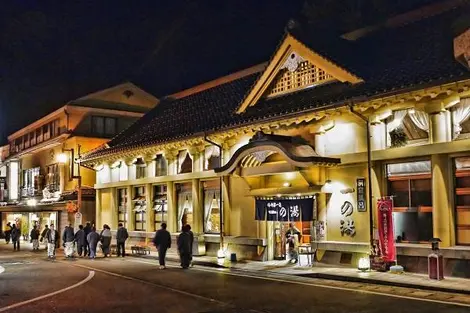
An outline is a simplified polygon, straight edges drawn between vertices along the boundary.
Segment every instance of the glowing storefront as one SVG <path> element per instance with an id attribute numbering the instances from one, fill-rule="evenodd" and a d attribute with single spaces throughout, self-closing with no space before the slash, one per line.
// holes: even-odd
<path id="1" fill-rule="evenodd" d="M 441 238 L 444 256 L 450 270 L 466 264 L 469 250 L 461 247 L 469 243 L 468 172 L 469 141 L 467 132 L 470 115 L 470 72 L 458 47 L 453 52 L 454 33 L 450 23 L 459 18 L 459 9 L 447 9 L 434 15 L 370 33 L 363 31 L 323 40 L 313 31 L 295 26 L 289 30 L 268 63 L 250 68 L 167 97 L 152 113 L 152 119 L 143 119 L 108 143 L 107 147 L 84 156 L 84 163 L 97 169 L 97 223 L 108 223 L 115 229 L 119 221 L 126 222 L 131 233 L 131 243 L 149 241 L 161 220 L 168 223 L 170 231 L 176 235 L 183 223 L 190 223 L 196 236 L 196 254 L 217 254 L 222 229 L 226 253 L 236 252 L 239 259 L 266 260 L 284 256 L 282 236 L 286 225 L 284 217 L 279 220 L 279 206 L 285 209 L 302 205 L 287 201 L 311 199 L 311 218 L 293 221 L 304 236 L 301 243 L 316 249 L 316 260 L 323 262 L 357 265 L 359 258 L 370 252 L 371 236 L 375 236 L 376 200 L 384 196 L 393 196 L 395 203 L 394 216 L 397 247 L 400 262 L 410 271 L 422 271 L 421 262 L 429 252 L 430 236 Z M 270 209 L 276 217 L 268 216 L 267 204 L 261 209 L 261 201 L 272 201 Z M 113 168 L 118 162 L 122 168 Z"/>

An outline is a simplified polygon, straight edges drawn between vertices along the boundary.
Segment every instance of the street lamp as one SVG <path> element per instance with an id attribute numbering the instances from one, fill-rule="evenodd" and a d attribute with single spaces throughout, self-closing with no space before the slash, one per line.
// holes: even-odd
<path id="1" fill-rule="evenodd" d="M 82 146 L 78 145 L 78 157 L 77 161 L 78 165 L 78 175 L 75 175 L 75 166 L 74 166 L 76 162 L 75 158 L 74 149 L 62 149 L 62 153 L 58 155 L 57 159 L 60 164 L 66 164 L 68 158 L 66 152 L 68 152 L 71 154 L 70 171 L 69 181 L 72 181 L 73 179 L 77 179 L 78 184 L 77 199 L 77 211 L 80 211 L 82 200 L 81 180 L 80 169 L 80 151 L 81 147 Z"/>

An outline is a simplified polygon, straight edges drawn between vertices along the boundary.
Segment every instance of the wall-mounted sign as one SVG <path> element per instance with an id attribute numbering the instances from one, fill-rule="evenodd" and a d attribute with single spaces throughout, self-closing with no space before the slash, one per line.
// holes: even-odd
<path id="1" fill-rule="evenodd" d="M 356 188 L 357 192 L 357 211 L 360 212 L 365 212 L 367 211 L 365 195 L 365 184 L 366 186 L 365 178 L 358 178 L 357 180 L 357 184 Z"/>
<path id="2" fill-rule="evenodd" d="M 347 201 L 345 201 L 341 207 L 341 214 L 344 218 L 340 220 L 340 231 L 342 236 L 346 235 L 352 237 L 356 236 L 356 231 L 354 221 L 350 216 L 353 214 L 354 208 L 351 202 Z"/>
<path id="3" fill-rule="evenodd" d="M 256 203 L 255 220 L 263 220 L 266 218 L 267 221 L 281 221 L 285 222 L 290 221 L 313 221 L 314 198 L 301 198 L 297 199 L 256 199 Z"/>

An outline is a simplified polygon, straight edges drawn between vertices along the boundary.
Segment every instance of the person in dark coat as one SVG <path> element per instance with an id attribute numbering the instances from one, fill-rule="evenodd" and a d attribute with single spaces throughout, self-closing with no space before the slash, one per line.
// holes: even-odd
<path id="1" fill-rule="evenodd" d="M 30 236 L 31 242 L 33 245 L 33 251 L 38 251 L 39 249 L 39 231 L 36 225 L 34 225 L 32 230 L 31 231 Z"/>
<path id="2" fill-rule="evenodd" d="M 19 251 L 20 249 L 20 238 L 21 234 L 19 228 L 17 228 L 15 224 L 12 225 L 11 234 L 11 241 L 13 242 L 14 250 L 15 251 Z"/>
<path id="3" fill-rule="evenodd" d="M 100 235 L 96 232 L 96 228 L 94 226 L 92 229 L 91 227 L 91 231 L 87 236 L 87 243 L 88 241 L 90 256 L 89 254 L 90 259 L 95 259 L 96 257 L 96 252 L 98 243 L 100 239 Z"/>
<path id="4" fill-rule="evenodd" d="M 45 227 L 41 234 L 40 238 L 40 242 L 44 242 L 42 241 L 46 238 L 47 232 L 48 234 L 49 229 L 48 225 L 45 225 Z M 45 247 L 46 252 L 48 248 L 47 243 L 47 239 L 45 242 L 44 240 L 46 248 Z"/>
<path id="5" fill-rule="evenodd" d="M 194 235 L 192 231 L 191 232 L 191 227 L 188 223 L 187 225 L 188 231 L 190 238 L 190 266 L 192 267 L 193 255 L 193 251 Z"/>
<path id="6" fill-rule="evenodd" d="M 51 224 L 45 237 L 47 244 L 47 251 L 48 257 L 52 259 L 55 258 L 55 251 L 59 246 L 59 240 L 60 240 L 59 236 L 60 236 L 58 231 L 54 229 L 56 228 Z"/>
<path id="7" fill-rule="evenodd" d="M 167 250 L 171 247 L 171 236 L 169 232 L 167 230 L 167 226 L 166 222 L 161 224 L 161 229 L 159 229 L 155 234 L 155 238 L 154 236 L 153 242 L 158 251 L 158 255 L 159 259 L 160 269 L 165 269 L 166 267 L 165 262 L 166 254 Z"/>
<path id="8" fill-rule="evenodd" d="M 5 233 L 4 231 L 5 235 L 5 238 L 6 244 L 10 244 L 9 243 L 11 239 L 11 231 L 12 227 L 10 222 L 8 222 L 6 226 Z"/>
<path id="9" fill-rule="evenodd" d="M 64 251 L 66 258 L 71 258 L 73 257 L 74 249 L 74 240 L 75 240 L 73 227 L 70 223 L 69 225 L 65 227 L 62 238 L 63 241 Z"/>
<path id="10" fill-rule="evenodd" d="M 117 251 L 117 255 L 118 257 L 122 255 L 122 257 L 125 257 L 125 243 L 129 236 L 128 233 L 127 229 L 125 227 L 124 228 L 122 223 L 119 223 L 118 225 L 118 229 L 116 235 Z"/>
<path id="11" fill-rule="evenodd" d="M 104 256 L 104 257 L 108 257 L 108 256 L 110 253 L 110 248 L 112 236 L 112 234 L 110 230 L 110 228 L 106 223 L 104 226 L 103 224 L 103 229 L 100 234 L 100 240 L 102 244 L 102 249 Z"/>
<path id="12" fill-rule="evenodd" d="M 79 225 L 79 230 L 74 234 L 77 250 L 77 255 L 81 257 L 83 252 L 85 251 L 86 253 L 86 247 L 85 249 L 86 243 L 86 241 L 84 229 L 83 225 Z"/>
<path id="13" fill-rule="evenodd" d="M 90 256 L 90 252 L 88 239 L 88 234 L 92 231 L 92 227 L 90 222 L 87 222 L 84 228 L 85 238 L 84 256 Z"/>
<path id="14" fill-rule="evenodd" d="M 177 242 L 178 250 L 180 256 L 181 266 L 184 270 L 185 269 L 189 268 L 190 264 L 190 249 L 191 237 L 189 233 L 188 225 L 184 225 L 182 229 L 182 233 L 178 236 Z"/>

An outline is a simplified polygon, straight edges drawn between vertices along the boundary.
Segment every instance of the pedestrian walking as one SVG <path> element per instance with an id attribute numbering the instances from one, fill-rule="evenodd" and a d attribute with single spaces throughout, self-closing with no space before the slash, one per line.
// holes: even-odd
<path id="1" fill-rule="evenodd" d="M 59 233 L 55 228 L 53 224 L 51 224 L 45 236 L 45 239 L 47 243 L 47 252 L 48 258 L 52 259 L 55 258 L 55 252 L 56 250 L 59 246 Z"/>
<path id="2" fill-rule="evenodd" d="M 155 238 L 154 236 L 153 242 L 158 251 L 158 254 L 160 269 L 165 269 L 166 267 L 165 261 L 166 255 L 167 250 L 171 247 L 171 236 L 169 232 L 167 230 L 167 226 L 166 222 L 161 224 L 161 229 L 159 229 L 155 234 Z"/>
<path id="3" fill-rule="evenodd" d="M 98 243 L 100 239 L 100 235 L 96 232 L 96 228 L 94 227 L 92 227 L 90 232 L 87 236 L 87 240 L 89 247 L 88 245 L 89 251 L 89 258 L 91 259 L 95 259 L 96 257 L 96 251 Z"/>
<path id="4" fill-rule="evenodd" d="M 100 234 L 100 240 L 102 245 L 102 249 L 104 256 L 104 257 L 108 257 L 108 256 L 110 253 L 110 247 L 112 236 L 110 229 L 110 228 L 107 224 L 103 224 L 103 229 Z"/>
<path id="5" fill-rule="evenodd" d="M 40 235 L 39 231 L 36 224 L 35 226 L 34 224 L 33 228 L 30 233 L 30 239 L 33 246 L 33 251 L 38 251 L 39 249 L 39 235 Z"/>
<path id="6" fill-rule="evenodd" d="M 68 226 L 66 226 L 63 232 L 62 238 L 64 250 L 65 257 L 68 258 L 73 258 L 74 248 L 74 240 L 75 240 L 73 227 L 70 223 Z"/>
<path id="7" fill-rule="evenodd" d="M 74 236 L 74 237 L 76 245 L 77 251 L 78 256 L 82 257 L 82 253 L 85 252 L 84 255 L 85 257 L 86 251 L 85 245 L 86 245 L 85 233 L 83 225 L 79 225 L 79 231 L 78 229 Z"/>
<path id="8" fill-rule="evenodd" d="M 9 243 L 11 239 L 11 233 L 12 227 L 10 222 L 9 221 L 6 225 L 6 228 L 4 234 L 5 232 L 5 240 L 6 244 L 10 244 Z"/>
<path id="9" fill-rule="evenodd" d="M 14 250 L 15 251 L 19 251 L 20 249 L 20 238 L 21 234 L 20 233 L 20 229 L 14 224 L 12 225 L 11 234 L 11 240 L 13 244 Z"/>
<path id="10" fill-rule="evenodd" d="M 45 239 L 48 232 L 49 232 L 49 228 L 48 225 L 45 225 L 45 227 L 41 234 L 40 238 L 40 242 L 41 242 L 45 241 L 44 242 L 46 252 L 48 248 L 47 240 L 43 240 Z"/>
<path id="11" fill-rule="evenodd" d="M 189 253 L 190 261 L 190 267 L 194 266 L 193 265 L 193 251 L 194 235 L 192 231 L 191 230 L 191 226 L 188 224 L 187 223 L 188 232 L 190 240 L 190 255 Z"/>
<path id="12" fill-rule="evenodd" d="M 182 232 L 178 237 L 177 241 L 178 251 L 180 256 L 181 266 L 184 270 L 185 269 L 189 268 L 190 262 L 190 244 L 191 240 L 189 232 L 188 225 L 184 225 L 182 228 Z"/>
<path id="13" fill-rule="evenodd" d="M 92 231 L 92 227 L 90 222 L 87 222 L 84 228 L 85 239 L 84 256 L 90 256 L 90 252 L 88 239 L 88 234 Z"/>
<path id="14" fill-rule="evenodd" d="M 128 233 L 127 229 L 125 227 L 124 228 L 122 223 L 119 223 L 118 225 L 118 229 L 116 235 L 117 251 L 117 255 L 118 257 L 122 255 L 122 257 L 125 257 L 125 243 L 129 236 Z"/>

